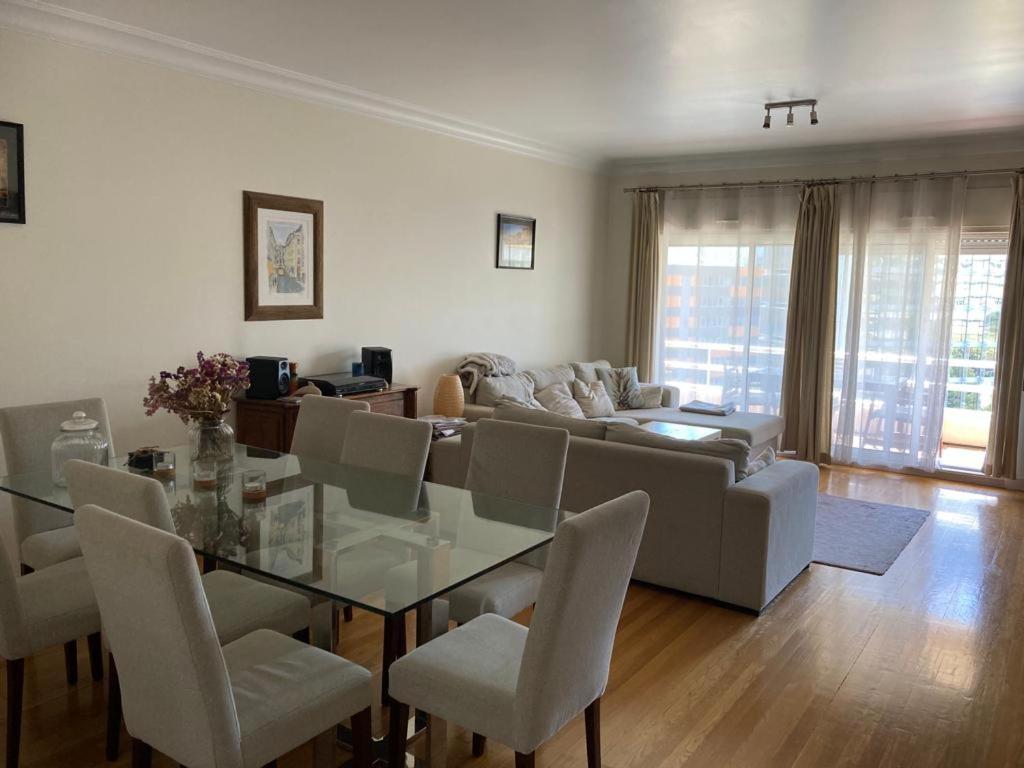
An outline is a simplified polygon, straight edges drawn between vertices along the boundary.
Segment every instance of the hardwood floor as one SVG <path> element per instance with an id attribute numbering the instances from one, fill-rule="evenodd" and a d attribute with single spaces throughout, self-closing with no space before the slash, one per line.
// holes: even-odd
<path id="1" fill-rule="evenodd" d="M 886 575 L 879 577 L 813 564 L 759 619 L 665 590 L 632 585 L 618 634 L 609 688 L 602 700 L 603 765 L 609 768 L 674 768 L 678 766 L 1024 766 L 1024 494 L 868 471 L 837 469 L 822 472 L 823 492 L 933 510 L 929 520 Z M 65 686 L 62 648 L 57 648 L 26 663 L 22 766 L 104 766 L 104 697 L 102 685 L 84 678 L 70 692 Z M 342 654 L 368 666 L 379 667 L 382 621 L 357 610 L 355 622 L 343 625 Z M 583 716 L 538 751 L 538 766 L 581 768 L 587 764 Z M 513 768 L 513 752 L 490 740 L 485 757 L 472 758 L 470 733 L 450 727 L 449 767 Z M 308 748 L 278 761 L 281 768 L 311 765 Z M 130 765 L 130 750 L 124 749 L 118 765 Z M 172 765 L 158 755 L 153 765 Z"/>

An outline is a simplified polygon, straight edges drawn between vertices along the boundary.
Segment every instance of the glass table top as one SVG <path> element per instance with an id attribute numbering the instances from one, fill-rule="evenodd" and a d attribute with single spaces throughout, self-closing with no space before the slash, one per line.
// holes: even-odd
<path id="1" fill-rule="evenodd" d="M 188 447 L 174 448 L 177 476 L 163 482 L 176 530 L 200 555 L 386 616 L 404 612 L 550 542 L 558 522 L 568 513 L 374 470 L 311 460 L 236 444 L 233 461 L 221 466 L 214 488 L 198 488 L 193 480 Z M 72 511 L 68 489 L 53 484 L 49 468 L 43 471 L 0 477 L 0 490 L 59 509 Z M 242 476 L 247 469 L 266 472 L 267 498 L 251 502 L 243 499 Z M 127 471 L 125 459 L 115 459 L 110 466 Z"/>

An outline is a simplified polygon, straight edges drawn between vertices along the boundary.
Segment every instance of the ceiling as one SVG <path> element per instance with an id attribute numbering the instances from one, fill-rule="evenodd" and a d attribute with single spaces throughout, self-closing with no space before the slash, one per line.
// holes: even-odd
<path id="1" fill-rule="evenodd" d="M 47 5 L 82 12 L 413 105 L 429 113 L 465 121 L 597 161 L 894 141 L 1024 127 L 1024 8 L 1019 0 L 519 0 L 146 0 L 52 0 Z M 775 128 L 762 130 L 763 101 L 818 97 L 820 124 L 811 128 L 803 111 L 794 128 L 784 128 L 784 114 L 775 115 Z M 11 0 L 14 4 L 42 6 L 35 0 Z"/>

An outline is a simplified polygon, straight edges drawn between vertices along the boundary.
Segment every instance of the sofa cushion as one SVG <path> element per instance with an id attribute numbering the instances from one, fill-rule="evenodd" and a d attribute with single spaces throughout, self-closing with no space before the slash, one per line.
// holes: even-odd
<path id="1" fill-rule="evenodd" d="M 727 459 L 733 462 L 735 480 L 739 481 L 747 476 L 750 456 L 750 446 L 744 440 L 725 438 L 714 440 L 682 440 L 649 432 L 643 429 L 617 424 L 607 425 L 606 441 L 617 442 L 648 447 L 710 456 Z"/>
<path id="2" fill-rule="evenodd" d="M 476 404 L 486 406 L 495 406 L 499 397 L 508 396 L 524 402 L 530 402 L 534 397 L 535 386 L 531 378 L 520 372 L 506 376 L 484 377 L 480 379 L 476 392 Z"/>
<path id="3" fill-rule="evenodd" d="M 605 423 L 568 417 L 547 411 L 540 411 L 507 404 L 502 404 L 495 408 L 493 418 L 503 420 L 565 429 L 572 435 L 600 440 L 604 439 L 607 428 Z"/>
<path id="4" fill-rule="evenodd" d="M 614 405 L 608 395 L 602 382 L 598 381 L 587 383 L 578 379 L 573 382 L 573 396 L 579 404 L 586 418 L 606 417 L 615 415 Z"/>
<path id="5" fill-rule="evenodd" d="M 650 408 L 658 408 L 662 406 L 663 396 L 663 389 L 660 385 L 640 384 L 641 397 L 644 403 L 641 407 L 645 409 Z"/>
<path id="6" fill-rule="evenodd" d="M 536 391 L 535 396 L 544 408 L 551 412 L 573 418 L 581 419 L 585 417 L 581 408 L 574 398 L 569 384 L 562 382 L 558 382 L 547 387 Z"/>
<path id="7" fill-rule="evenodd" d="M 527 401 L 511 395 L 501 395 L 495 399 L 494 403 L 495 407 L 504 404 L 509 404 L 529 409 L 542 410 L 547 410 L 535 397 Z"/>
<path id="8" fill-rule="evenodd" d="M 680 424 L 721 429 L 723 437 L 743 439 L 754 446 L 772 442 L 781 434 L 783 424 L 782 417 L 737 411 L 727 416 L 713 416 L 680 411 L 676 408 L 663 407 L 629 411 L 622 414 L 636 419 L 642 423 L 650 421 L 663 421 Z"/>
<path id="9" fill-rule="evenodd" d="M 645 402 L 640 389 L 636 367 L 625 367 L 623 368 L 598 368 L 597 373 L 616 409 L 621 410 L 643 408 Z"/>
<path id="10" fill-rule="evenodd" d="M 573 370 L 576 379 L 589 383 L 599 380 L 596 372 L 598 368 L 611 368 L 611 363 L 606 360 L 601 359 L 591 362 L 574 362 L 570 364 Z"/>
<path id="11" fill-rule="evenodd" d="M 534 382 L 535 390 L 537 391 L 548 388 L 553 385 L 558 383 L 571 384 L 575 376 L 572 367 L 567 364 L 562 364 L 556 366 L 547 368 L 526 370 L 522 372 Z"/>

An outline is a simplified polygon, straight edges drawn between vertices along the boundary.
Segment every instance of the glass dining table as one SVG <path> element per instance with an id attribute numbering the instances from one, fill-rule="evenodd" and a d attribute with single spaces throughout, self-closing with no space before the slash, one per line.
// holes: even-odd
<path id="1" fill-rule="evenodd" d="M 337 637 L 332 605 L 351 605 L 382 616 L 385 622 L 382 676 L 383 695 L 386 700 L 388 666 L 404 651 L 405 615 L 416 610 L 416 644 L 426 642 L 447 629 L 447 605 L 438 597 L 550 542 L 566 512 L 350 465 L 323 462 L 237 444 L 231 461 L 218 465 L 215 481 L 209 476 L 193 477 L 188 447 L 175 448 L 175 476 L 162 479 L 176 530 L 202 559 L 204 569 L 226 567 L 276 582 L 313 597 L 312 641 L 323 648 L 336 649 Z M 49 468 L 39 471 L 0 477 L 0 491 L 54 508 L 73 512 L 67 488 L 54 484 Z M 443 764 L 444 724 L 432 721 L 426 749 L 430 765 Z M 264 473 L 265 493 L 255 492 L 248 483 L 251 470 Z M 110 466 L 129 471 L 125 459 L 114 459 Z M 383 748 L 378 763 L 385 764 Z"/>

